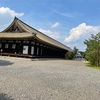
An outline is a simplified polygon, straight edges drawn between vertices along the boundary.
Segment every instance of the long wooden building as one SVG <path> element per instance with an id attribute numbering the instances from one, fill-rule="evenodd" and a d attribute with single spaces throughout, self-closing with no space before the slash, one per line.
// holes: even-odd
<path id="1" fill-rule="evenodd" d="M 57 57 L 63 58 L 66 52 L 71 51 L 71 49 L 70 48 L 55 40 L 39 31 L 31 27 L 19 19 L 15 17 L 14 20 L 4 31 L 0 32 L 0 54 L 3 55 L 13 56 L 26 57 L 39 57 L 39 58 L 43 57 L 50 58 L 48 57 L 53 58 L 59 58 Z"/>

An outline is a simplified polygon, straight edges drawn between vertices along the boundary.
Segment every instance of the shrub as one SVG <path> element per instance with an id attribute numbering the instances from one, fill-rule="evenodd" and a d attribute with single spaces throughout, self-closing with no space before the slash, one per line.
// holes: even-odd
<path id="1" fill-rule="evenodd" d="M 65 55 L 65 59 L 67 59 L 72 60 L 75 54 L 73 53 L 75 52 L 67 52 Z"/>

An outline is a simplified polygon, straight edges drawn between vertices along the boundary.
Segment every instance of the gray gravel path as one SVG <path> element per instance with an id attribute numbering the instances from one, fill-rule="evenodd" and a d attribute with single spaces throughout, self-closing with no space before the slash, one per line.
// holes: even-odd
<path id="1" fill-rule="evenodd" d="M 59 60 L 54 60 L 32 61 L 28 59 L 17 58 L 1 57 L 0 57 L 0 100 L 100 100 L 100 70 L 98 70 L 86 67 L 81 61 L 77 61 Z"/>

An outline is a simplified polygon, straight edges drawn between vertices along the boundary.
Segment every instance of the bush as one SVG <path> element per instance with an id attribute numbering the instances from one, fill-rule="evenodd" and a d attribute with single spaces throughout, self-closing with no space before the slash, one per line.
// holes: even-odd
<path id="1" fill-rule="evenodd" d="M 65 55 L 65 59 L 67 59 L 72 60 L 75 54 L 73 53 L 75 52 L 67 52 Z"/>

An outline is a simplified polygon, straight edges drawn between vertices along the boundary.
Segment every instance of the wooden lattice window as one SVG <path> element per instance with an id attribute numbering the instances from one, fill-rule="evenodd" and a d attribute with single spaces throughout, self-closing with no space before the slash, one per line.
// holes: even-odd
<path id="1" fill-rule="evenodd" d="M 9 44 L 5 44 L 5 48 L 8 48 Z"/>
<path id="2" fill-rule="evenodd" d="M 15 49 L 16 48 L 16 44 L 13 44 L 12 47 L 12 49 Z"/>

